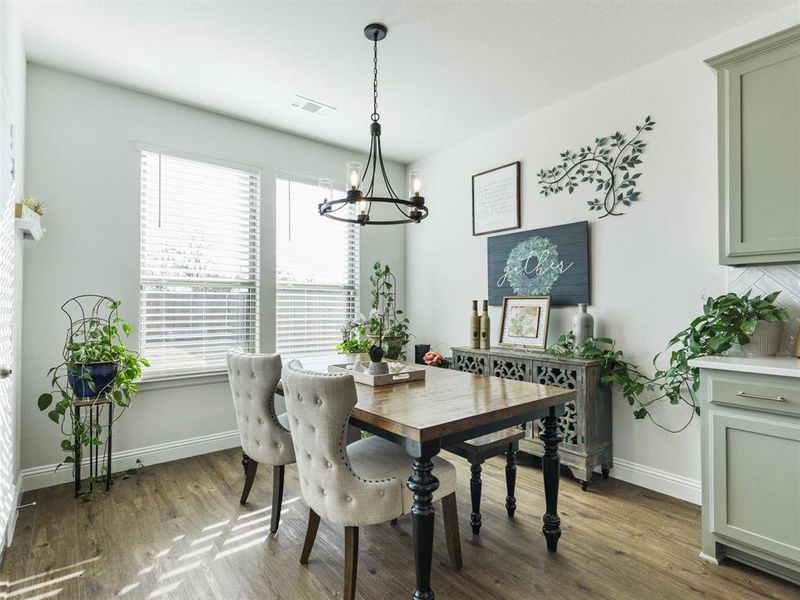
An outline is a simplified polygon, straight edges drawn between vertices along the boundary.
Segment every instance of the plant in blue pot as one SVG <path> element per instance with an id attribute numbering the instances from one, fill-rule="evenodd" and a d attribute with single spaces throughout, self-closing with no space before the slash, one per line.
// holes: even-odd
<path id="1" fill-rule="evenodd" d="M 48 371 L 51 389 L 38 397 L 38 409 L 47 412 L 49 419 L 59 425 L 64 436 L 59 447 L 66 453 L 62 463 L 74 464 L 84 447 L 101 446 L 104 442 L 103 428 L 99 422 L 87 422 L 91 417 L 91 410 L 83 411 L 81 417 L 72 409 L 76 401 L 92 405 L 100 399 L 110 402 L 123 409 L 128 407 L 138 391 L 136 382 L 150 362 L 125 346 L 131 331 L 131 326 L 119 316 L 118 310 L 121 302 L 105 296 L 83 295 L 68 300 L 61 308 L 70 321 L 63 350 L 63 361 Z"/>

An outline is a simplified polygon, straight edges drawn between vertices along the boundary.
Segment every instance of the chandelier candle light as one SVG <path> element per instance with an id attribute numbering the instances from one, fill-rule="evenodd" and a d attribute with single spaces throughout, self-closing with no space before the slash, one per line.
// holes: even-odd
<path id="1" fill-rule="evenodd" d="M 339 221 L 364 225 L 387 225 L 411 223 L 418 223 L 429 215 L 422 193 L 422 173 L 416 170 L 410 170 L 408 176 L 408 200 L 400 199 L 391 186 L 384 165 L 381 146 L 381 128 L 377 106 L 378 91 L 377 66 L 377 50 L 378 42 L 386 37 L 387 29 L 383 24 L 369 24 L 364 31 L 365 36 L 374 43 L 373 110 L 370 129 L 371 143 L 365 169 L 361 162 L 348 162 L 346 177 L 347 189 L 345 198 L 333 199 L 333 185 L 330 179 L 319 180 L 319 187 L 323 200 L 319 207 L 320 215 Z M 374 204 L 389 206 L 393 205 L 401 216 L 370 215 Z M 378 182 L 382 179 L 388 195 L 383 197 L 375 195 L 376 174 Z M 335 214 L 347 206 L 356 207 L 354 212 L 347 211 Z M 363 191 L 364 181 L 368 182 L 367 190 Z"/>

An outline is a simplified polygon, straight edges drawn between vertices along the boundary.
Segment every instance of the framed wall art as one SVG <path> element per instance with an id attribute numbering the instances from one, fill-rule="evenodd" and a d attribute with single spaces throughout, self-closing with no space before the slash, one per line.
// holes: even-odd
<path id="1" fill-rule="evenodd" d="M 520 162 L 516 161 L 472 176 L 472 198 L 473 236 L 520 228 Z"/>
<path id="2" fill-rule="evenodd" d="M 499 345 L 504 346 L 513 346 L 537 349 L 542 349 L 546 348 L 550 306 L 550 296 L 505 296 L 503 300 L 503 308 L 502 313 Z"/>
<path id="3" fill-rule="evenodd" d="M 554 306 L 575 305 L 579 303 L 590 303 L 590 269 L 588 223 L 583 221 L 575 223 L 494 236 L 487 239 L 488 267 L 488 297 L 490 305 L 499 306 L 505 296 L 549 295 Z"/>

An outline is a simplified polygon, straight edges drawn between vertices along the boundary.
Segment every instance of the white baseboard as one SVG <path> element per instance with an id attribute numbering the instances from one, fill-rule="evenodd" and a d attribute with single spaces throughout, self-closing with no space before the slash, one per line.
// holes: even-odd
<path id="1" fill-rule="evenodd" d="M 701 481 L 681 476 L 644 465 L 623 460 L 615 457 L 611 477 L 649 489 L 699 505 L 701 504 Z"/>
<path id="2" fill-rule="evenodd" d="M 10 546 L 13 539 L 18 513 L 18 507 L 20 506 L 23 490 L 23 475 L 20 471 L 16 484 L 8 520 L 5 530 L 0 538 L 0 562 L 1 564 L 5 548 Z"/>
<path id="3" fill-rule="evenodd" d="M 144 466 L 177 460 L 239 446 L 241 442 L 238 430 L 233 430 L 134 449 L 113 452 L 112 461 L 112 469 L 114 473 L 137 467 L 137 459 L 141 459 Z M 57 464 L 50 464 L 21 470 L 24 491 L 34 490 L 73 481 L 72 469 L 66 464 L 56 471 Z M 82 461 L 84 473 L 88 473 L 88 459 Z"/>

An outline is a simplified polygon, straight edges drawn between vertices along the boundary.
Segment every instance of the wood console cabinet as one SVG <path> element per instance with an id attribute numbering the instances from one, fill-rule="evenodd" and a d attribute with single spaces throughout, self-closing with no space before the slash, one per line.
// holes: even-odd
<path id="1" fill-rule="evenodd" d="M 613 467 L 611 405 L 611 396 L 609 387 L 600 385 L 601 369 L 599 361 L 576 359 L 559 359 L 541 352 L 494 348 L 483 350 L 464 347 L 453 347 L 453 369 L 483 375 L 533 382 L 576 390 L 576 400 L 566 404 L 566 415 L 559 419 L 559 429 L 564 438 L 560 445 L 561 463 L 569 468 L 585 490 L 593 469 L 600 467 L 605 478 Z M 526 424 L 526 437 L 520 441 L 520 450 L 541 457 L 544 451 L 543 445 L 539 438 L 542 425 L 539 421 Z"/>

